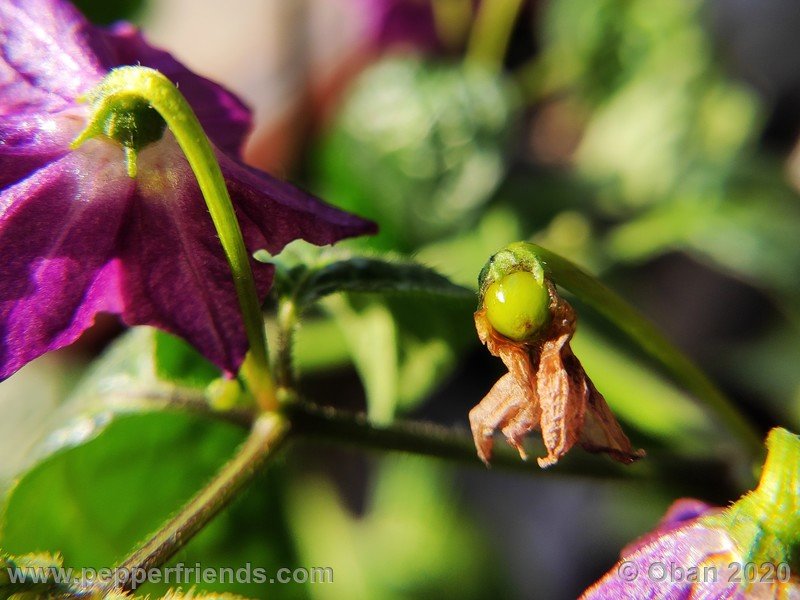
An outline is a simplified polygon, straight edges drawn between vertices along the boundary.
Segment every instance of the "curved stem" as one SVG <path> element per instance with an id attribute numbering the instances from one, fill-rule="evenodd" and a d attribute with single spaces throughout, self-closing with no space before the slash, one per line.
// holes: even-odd
<path id="1" fill-rule="evenodd" d="M 163 564 L 182 548 L 218 514 L 257 473 L 285 438 L 289 428 L 285 418 L 275 413 L 266 413 L 255 419 L 249 435 L 237 453 L 219 472 L 210 483 L 191 500 L 140 548 L 123 561 L 115 571 L 120 579 L 119 584 L 123 590 L 130 591 L 142 582 L 135 578 L 140 574 Z M 114 585 L 111 581 L 105 591 Z"/>
<path id="2" fill-rule="evenodd" d="M 696 365 L 678 349 L 648 320 L 616 293 L 566 259 L 546 249 L 531 243 L 520 243 L 530 252 L 539 258 L 547 274 L 554 282 L 568 290 L 605 317 L 657 361 L 683 386 L 706 404 L 741 442 L 753 458 L 760 459 L 764 452 L 761 436 L 738 409 Z"/>
<path id="3" fill-rule="evenodd" d="M 94 105 L 90 123 L 71 146 L 76 147 L 85 141 L 103 132 L 103 124 L 116 107 L 136 99 L 143 99 L 160 114 L 175 137 L 191 167 L 207 205 L 232 273 L 250 347 L 250 351 L 242 370 L 263 410 L 274 410 L 277 406 L 273 384 L 269 369 L 266 338 L 260 304 L 247 250 L 222 173 L 211 145 L 191 107 L 172 82 L 156 70 L 139 66 L 115 68 L 89 95 Z"/>
<path id="4" fill-rule="evenodd" d="M 467 53 L 467 60 L 495 67 L 499 70 L 503 63 L 515 22 L 524 0 L 483 0 L 476 18 L 469 41 Z"/>

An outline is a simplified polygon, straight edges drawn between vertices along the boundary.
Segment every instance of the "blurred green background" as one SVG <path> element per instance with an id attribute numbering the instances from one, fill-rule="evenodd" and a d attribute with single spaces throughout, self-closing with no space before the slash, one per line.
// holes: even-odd
<path id="1" fill-rule="evenodd" d="M 244 158 L 381 224 L 381 234 L 353 247 L 410 255 L 471 289 L 486 258 L 511 241 L 531 239 L 583 265 L 624 295 L 713 376 L 762 433 L 777 424 L 800 431 L 800 201 L 800 153 L 794 149 L 800 122 L 800 9 L 790 0 L 752 3 L 734 0 L 546 0 L 525 3 L 511 30 L 508 50 L 494 62 L 465 59 L 474 2 L 466 0 L 239 0 L 227 4 L 200 0 L 80 1 L 79 6 L 98 24 L 130 18 L 192 68 L 235 89 L 255 108 L 256 125 Z M 334 567 L 333 585 L 209 586 L 259 598 L 574 598 L 614 563 L 623 544 L 653 527 L 669 503 L 686 492 L 723 505 L 744 491 L 725 465 L 732 445 L 722 428 L 603 322 L 576 303 L 581 319 L 574 350 L 636 444 L 646 448 L 654 465 L 670 456 L 720 471 L 707 478 L 637 464 L 643 477 L 629 482 L 565 476 L 559 470 L 515 472 L 296 441 L 257 483 L 174 560 L 207 566 Z M 105 567 L 124 554 L 204 483 L 244 437 L 235 427 L 190 415 L 152 413 L 116 392 L 134 380 L 161 384 L 155 358 L 160 350 L 182 358 L 188 385 L 203 386 L 213 377 L 187 349 L 146 329 L 121 334 L 119 324 L 103 321 L 73 348 L 42 358 L 0 385 L 0 492 L 7 493 L 0 544 L 7 551 L 61 550 L 68 565 Z M 472 324 L 473 301 L 415 295 L 345 294 L 326 298 L 307 314 L 298 333 L 295 357 L 305 394 L 318 403 L 365 412 L 378 425 L 405 417 L 467 429 L 467 414 L 504 370 L 478 343 Z M 111 344 L 98 366 L 85 378 L 86 363 Z"/>

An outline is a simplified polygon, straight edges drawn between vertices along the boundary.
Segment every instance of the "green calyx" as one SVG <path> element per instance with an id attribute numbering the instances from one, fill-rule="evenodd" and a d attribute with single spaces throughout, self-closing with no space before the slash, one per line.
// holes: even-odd
<path id="1" fill-rule="evenodd" d="M 758 487 L 744 496 L 721 514 L 708 519 L 709 524 L 725 528 L 742 550 L 743 560 L 760 564 L 768 562 L 774 564 L 785 562 L 791 564 L 793 568 L 800 567 L 800 480 L 800 438 L 783 428 L 773 428 L 767 439 L 768 454 Z"/>
<path id="2" fill-rule="evenodd" d="M 486 316 L 489 322 L 496 331 L 506 337 L 515 341 L 529 340 L 549 322 L 550 314 L 550 295 L 543 266 L 535 255 L 529 251 L 524 243 L 514 243 L 492 256 L 483 268 L 479 277 L 481 304 L 486 310 Z"/>
<path id="3" fill-rule="evenodd" d="M 528 244 L 524 242 L 514 242 L 492 256 L 484 266 L 479 275 L 479 285 L 481 300 L 485 295 L 488 289 L 494 282 L 516 271 L 526 271 L 532 274 L 537 281 L 544 282 L 545 278 L 545 271 L 544 266 L 535 253 L 531 251 Z"/>
<path id="4" fill-rule="evenodd" d="M 128 161 L 129 175 L 133 167 L 131 177 L 135 176 L 135 158 L 137 153 L 150 144 L 161 139 L 166 128 L 166 123 L 159 113 L 146 101 L 139 97 L 131 95 L 119 97 L 109 111 L 103 124 L 103 133 L 110 138 L 118 142 L 124 147 Z"/>
<path id="5" fill-rule="evenodd" d="M 120 144 L 125 152 L 128 176 L 135 179 L 137 172 L 137 154 L 149 145 L 161 139 L 167 127 L 166 121 L 162 116 L 139 91 L 119 91 L 114 87 L 117 82 L 132 74 L 137 76 L 141 70 L 153 71 L 139 67 L 120 67 L 111 72 L 103 82 L 81 99 L 90 103 L 92 107 L 92 114 L 86 128 L 72 144 L 73 149 L 78 147 L 87 140 L 100 135 L 106 136 Z"/>

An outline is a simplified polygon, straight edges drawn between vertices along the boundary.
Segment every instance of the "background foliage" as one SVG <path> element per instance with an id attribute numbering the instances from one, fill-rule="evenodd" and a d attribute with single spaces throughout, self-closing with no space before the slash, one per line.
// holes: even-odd
<path id="1" fill-rule="evenodd" d="M 358 43 L 337 68 L 323 75 L 293 64 L 312 90 L 327 89 L 315 103 L 298 99 L 293 113 L 320 127 L 299 128 L 295 119 L 263 126 L 255 133 L 289 149 L 277 164 L 328 201 L 380 221 L 381 235 L 331 252 L 296 244 L 273 260 L 280 267 L 277 291 L 294 289 L 304 310 L 293 358 L 305 394 L 318 403 L 365 412 L 375 424 L 411 417 L 466 428 L 466 416 L 502 370 L 479 345 L 470 323 L 475 297 L 416 264 L 427 265 L 472 291 L 487 256 L 514 239 L 531 239 L 589 268 L 637 305 L 719 381 L 762 432 L 776 424 L 800 430 L 800 277 L 798 163 L 792 152 L 800 111 L 784 108 L 792 97 L 790 84 L 734 57 L 750 49 L 767 62 L 784 60 L 780 36 L 754 45 L 746 24 L 733 28 L 723 2 L 656 0 L 552 0 L 525 5 L 501 72 L 462 64 L 460 46 L 436 56 Z M 659 457 L 679 457 L 699 466 L 724 462 L 731 442 L 693 401 L 587 310 L 578 310 L 582 318 L 574 349 L 633 439 L 651 455 L 630 482 L 560 476 L 559 469 L 512 474 L 394 454 L 375 454 L 312 442 L 294 443 L 252 488 L 173 560 L 210 566 L 333 566 L 334 585 L 269 587 L 270 598 L 485 597 L 498 594 L 542 598 L 573 598 L 613 563 L 622 545 L 651 527 L 670 502 L 685 492 L 722 504 L 742 493 L 741 481 L 719 465 L 713 478 L 667 469 Z M 0 386 L 0 490 L 5 496 L 0 544 L 9 553 L 61 550 L 68 565 L 110 565 L 190 496 L 232 452 L 245 433 L 237 425 L 169 409 L 151 398 L 178 393 L 215 409 L 231 408 L 211 384 L 219 374 L 182 342 L 145 328 L 119 334 L 116 324 L 102 324 L 76 348 L 38 361 Z M 145 24 L 154 8 L 146 2 L 107 3 L 84 0 L 78 4 L 98 23 L 131 17 Z M 255 144 L 247 157 L 262 166 L 274 167 L 274 156 Z M 250 597 L 266 597 L 265 588 L 222 586 Z M 372 262 L 377 251 L 394 252 L 391 269 Z M 325 278 L 349 282 L 345 293 L 330 294 Z M 87 371 L 87 359 L 103 348 L 103 358 Z M 131 392 L 131 382 L 152 399 L 146 402 Z M 277 319 L 274 303 L 265 312 L 270 323 Z"/>

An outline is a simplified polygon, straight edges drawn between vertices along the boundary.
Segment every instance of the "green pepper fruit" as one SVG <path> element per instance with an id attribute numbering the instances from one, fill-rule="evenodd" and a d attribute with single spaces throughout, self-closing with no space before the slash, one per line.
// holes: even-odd
<path id="1" fill-rule="evenodd" d="M 523 341 L 528 339 L 541 329 L 549 320 L 550 296 L 544 280 L 527 271 L 515 271 L 495 281 L 488 287 L 484 296 L 484 304 L 488 321 L 497 332 L 515 341 Z"/>

